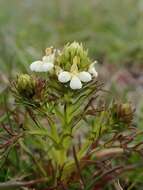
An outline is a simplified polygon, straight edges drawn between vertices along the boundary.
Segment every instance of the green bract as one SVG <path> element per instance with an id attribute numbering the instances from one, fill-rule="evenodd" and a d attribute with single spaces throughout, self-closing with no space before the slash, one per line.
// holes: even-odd
<path id="1" fill-rule="evenodd" d="M 70 70 L 75 58 L 77 59 L 77 64 L 79 71 L 86 70 L 88 70 L 88 68 L 91 63 L 91 61 L 89 57 L 88 56 L 88 51 L 83 48 L 83 45 L 76 42 L 72 42 L 74 43 L 68 43 L 61 52 L 61 53 L 58 58 L 57 61 L 58 65 L 64 70 L 70 71 Z"/>

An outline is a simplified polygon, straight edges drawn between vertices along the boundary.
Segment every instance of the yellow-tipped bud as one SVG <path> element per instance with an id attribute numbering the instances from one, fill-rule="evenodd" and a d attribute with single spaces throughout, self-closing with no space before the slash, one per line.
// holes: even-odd
<path id="1" fill-rule="evenodd" d="M 83 48 L 82 44 L 79 44 L 78 42 L 74 42 L 70 44 L 69 43 L 65 46 L 58 59 L 58 62 L 59 66 L 60 66 L 65 70 L 69 71 L 74 61 L 75 63 L 75 58 L 80 72 L 81 69 L 82 70 L 87 70 L 89 66 L 91 63 L 91 62 L 88 56 L 88 52 Z"/>

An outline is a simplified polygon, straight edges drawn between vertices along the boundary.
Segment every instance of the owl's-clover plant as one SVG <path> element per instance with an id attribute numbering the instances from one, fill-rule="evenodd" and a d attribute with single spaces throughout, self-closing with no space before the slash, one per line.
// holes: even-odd
<path id="1" fill-rule="evenodd" d="M 19 75 L 13 85 L 13 91 L 15 96 L 16 102 L 25 106 L 25 110 L 29 113 L 31 120 L 28 124 L 26 121 L 23 125 L 24 130 L 24 134 L 20 141 L 20 144 L 23 149 L 31 155 L 37 156 L 39 151 L 40 160 L 37 167 L 43 175 L 48 178 L 47 182 L 57 185 L 58 179 L 67 181 L 76 169 L 76 160 L 80 161 L 86 157 L 92 146 L 97 140 L 100 135 L 107 133 L 109 129 L 112 130 L 113 126 L 120 116 L 121 121 L 130 120 L 132 113 L 131 106 L 122 106 L 122 108 L 116 105 L 111 106 L 108 112 L 106 111 L 104 106 L 99 101 L 96 107 L 94 104 L 98 94 L 102 89 L 102 85 L 98 79 L 98 73 L 96 70 L 96 61 L 93 62 L 88 55 L 88 51 L 83 48 L 82 44 L 75 42 L 69 43 L 61 50 L 55 49 L 52 47 L 46 49 L 43 57 L 37 61 L 34 61 L 29 67 L 31 71 L 30 74 L 23 74 Z M 127 113 L 127 117 L 125 120 L 123 111 Z M 30 146 L 27 142 L 29 138 L 32 143 Z M 51 169 L 46 168 L 46 164 L 49 164 Z"/>

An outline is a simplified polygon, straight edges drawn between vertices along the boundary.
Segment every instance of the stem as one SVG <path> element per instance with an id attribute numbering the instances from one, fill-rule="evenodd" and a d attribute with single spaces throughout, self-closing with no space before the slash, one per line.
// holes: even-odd
<path id="1" fill-rule="evenodd" d="M 0 190 L 4 190 L 16 188 L 24 186 L 27 187 L 35 184 L 40 183 L 47 181 L 47 178 L 43 178 L 39 179 L 28 181 L 23 182 L 25 181 L 22 182 L 18 181 L 9 181 L 2 183 L 0 183 Z"/>
<path id="2" fill-rule="evenodd" d="M 77 167 L 77 171 L 80 177 L 81 189 L 84 189 L 85 187 L 85 185 L 83 177 L 81 173 L 81 171 L 78 159 L 76 153 L 75 147 L 73 145 L 73 154 L 76 166 Z"/>
<path id="3" fill-rule="evenodd" d="M 93 152 L 97 160 L 98 159 L 102 159 L 106 157 L 106 158 L 112 156 L 116 155 L 120 155 L 124 153 L 124 149 L 122 148 L 107 148 L 109 149 L 104 149 L 100 151 L 95 151 L 95 150 L 90 152 L 90 156 L 91 154 L 92 156 Z"/>
<path id="4" fill-rule="evenodd" d="M 64 106 L 64 128 L 69 128 L 68 123 L 69 125 L 68 118 L 68 113 L 67 109 L 68 107 L 68 103 L 65 103 Z"/>
<path id="5" fill-rule="evenodd" d="M 119 179 L 115 181 L 114 180 L 114 185 L 116 190 L 123 190 L 123 189 L 120 184 Z"/>

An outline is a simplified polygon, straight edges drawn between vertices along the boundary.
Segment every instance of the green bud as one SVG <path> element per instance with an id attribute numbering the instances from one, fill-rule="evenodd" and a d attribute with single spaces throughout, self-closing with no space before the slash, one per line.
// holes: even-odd
<path id="1" fill-rule="evenodd" d="M 84 50 L 82 44 L 80 45 L 79 43 L 75 42 L 71 43 L 68 47 L 68 50 L 71 54 L 72 56 L 76 56 L 76 53 L 80 55 L 82 55 L 82 53 Z"/>
<path id="2" fill-rule="evenodd" d="M 121 105 L 123 106 L 121 107 L 122 111 L 125 115 L 128 115 L 132 113 L 132 108 L 130 104 L 126 103 Z"/>
<path id="3" fill-rule="evenodd" d="M 74 58 L 77 57 L 78 61 L 77 65 L 79 70 L 84 70 L 84 69 L 86 70 L 89 66 L 91 62 L 88 56 L 88 51 L 83 48 L 82 44 L 79 44 L 78 42 L 74 42 L 70 44 L 69 43 L 66 45 L 61 53 L 58 58 L 58 62 L 57 60 L 59 66 L 61 67 L 65 70 L 69 71 L 71 67 L 71 66 L 73 63 Z"/>
<path id="4" fill-rule="evenodd" d="M 16 82 L 16 86 L 19 93 L 21 95 L 26 98 L 32 98 L 34 96 L 35 92 L 35 85 L 36 85 L 35 81 L 32 77 L 27 74 L 22 74 L 20 75 L 19 75 Z"/>
<path id="5" fill-rule="evenodd" d="M 131 123 L 133 118 L 133 114 L 134 112 L 132 107 L 131 104 L 127 103 L 122 103 L 124 104 L 114 104 L 113 106 L 113 110 L 112 110 L 116 119 L 123 122 L 124 123 L 129 124 Z"/>

